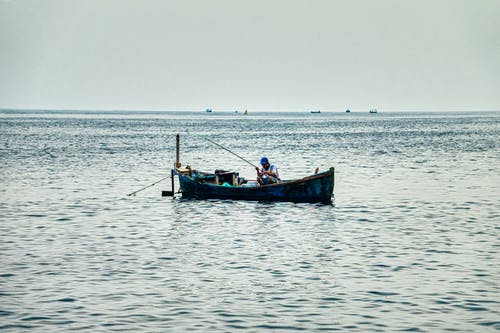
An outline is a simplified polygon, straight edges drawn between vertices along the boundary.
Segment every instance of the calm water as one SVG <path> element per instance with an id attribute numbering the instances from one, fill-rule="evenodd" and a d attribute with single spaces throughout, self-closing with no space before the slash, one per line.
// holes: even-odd
<path id="1" fill-rule="evenodd" d="M 294 114 L 270 113 L 244 115 L 227 113 L 122 113 L 2 111 L 0 115 L 0 262 L 0 332 L 30 331 L 35 332 L 81 331 L 86 332 L 246 331 L 263 332 L 303 330 L 307 331 L 378 332 L 408 331 L 421 332 L 483 332 L 500 330 L 500 235 L 500 113 L 380 113 L 376 115 L 350 113 Z M 264 154 L 279 166 L 282 178 L 297 178 L 334 165 L 336 169 L 335 205 L 218 201 L 196 201 L 160 197 L 170 183 L 166 181 L 133 196 L 125 195 L 168 175 L 175 158 L 175 133 L 181 134 L 181 162 L 208 171 L 218 168 L 237 170 L 246 178 L 254 178 L 253 168 L 204 139 L 212 139 L 256 163 Z"/>

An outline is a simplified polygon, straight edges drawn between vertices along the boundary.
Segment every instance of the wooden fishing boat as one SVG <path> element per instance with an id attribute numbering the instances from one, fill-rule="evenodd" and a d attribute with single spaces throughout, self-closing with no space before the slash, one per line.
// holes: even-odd
<path id="1" fill-rule="evenodd" d="M 282 180 L 278 183 L 263 185 L 258 184 L 257 181 L 248 181 L 240 177 L 238 172 L 216 170 L 212 173 L 199 171 L 189 166 L 182 168 L 180 162 L 179 135 L 176 135 L 176 163 L 171 172 L 172 191 L 162 191 L 162 196 L 174 196 L 174 176 L 178 176 L 180 187 L 179 191 L 183 197 L 199 199 L 225 199 L 259 201 L 281 201 L 321 203 L 331 203 L 334 187 L 334 168 L 332 167 L 328 170 L 320 173 L 318 169 L 311 175 L 299 179 L 289 180 Z M 255 165 L 226 148 L 209 139 L 204 138 L 208 141 L 231 153 L 254 167 Z"/>
<path id="2" fill-rule="evenodd" d="M 246 182 L 240 178 L 236 172 L 216 171 L 213 173 L 199 172 L 190 168 L 186 169 L 175 168 L 174 174 L 178 176 L 182 197 L 202 199 L 225 199 L 259 201 L 278 201 L 331 203 L 333 195 L 334 183 L 334 167 L 324 172 L 314 174 L 303 178 L 291 180 L 284 180 L 278 183 L 265 185 L 260 185 L 254 181 Z"/>

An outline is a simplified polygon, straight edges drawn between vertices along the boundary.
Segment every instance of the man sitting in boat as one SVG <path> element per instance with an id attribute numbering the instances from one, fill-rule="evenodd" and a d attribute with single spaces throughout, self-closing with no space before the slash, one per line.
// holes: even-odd
<path id="1" fill-rule="evenodd" d="M 260 169 L 256 166 L 257 176 L 257 180 L 260 185 L 271 184 L 278 183 L 280 180 L 277 168 L 275 165 L 269 163 L 269 161 L 267 157 L 262 157 L 260 163 L 262 167 Z"/>

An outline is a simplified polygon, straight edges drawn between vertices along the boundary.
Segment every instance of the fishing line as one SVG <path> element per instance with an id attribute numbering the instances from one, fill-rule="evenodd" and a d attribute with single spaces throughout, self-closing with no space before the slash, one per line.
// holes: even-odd
<path id="1" fill-rule="evenodd" d="M 212 143 L 225 150 L 239 158 L 249 164 L 255 168 L 259 168 L 258 167 L 254 165 L 254 164 L 242 157 L 228 149 L 221 145 L 207 138 L 204 138 L 208 141 Z"/>
<path id="2" fill-rule="evenodd" d="M 151 187 L 164 180 L 171 177 L 171 175 L 168 176 L 163 178 L 149 185 L 138 190 L 131 193 L 127 194 L 127 196 L 135 196 L 135 194 L 148 188 Z"/>

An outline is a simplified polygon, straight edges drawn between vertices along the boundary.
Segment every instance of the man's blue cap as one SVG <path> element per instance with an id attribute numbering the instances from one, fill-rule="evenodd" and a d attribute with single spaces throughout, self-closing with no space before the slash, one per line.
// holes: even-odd
<path id="1" fill-rule="evenodd" d="M 269 163 L 269 161 L 267 157 L 262 157 L 260 163 L 262 165 L 267 164 L 265 163 Z"/>

